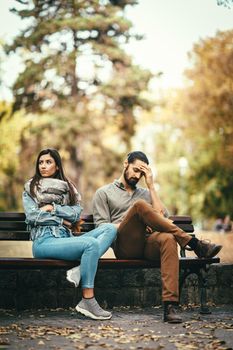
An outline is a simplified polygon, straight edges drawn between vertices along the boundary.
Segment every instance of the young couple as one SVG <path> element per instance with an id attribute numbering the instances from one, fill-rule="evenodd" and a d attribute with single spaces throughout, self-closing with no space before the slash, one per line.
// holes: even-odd
<path id="1" fill-rule="evenodd" d="M 129 154 L 124 162 L 123 172 L 118 180 L 97 190 L 93 200 L 93 212 L 96 228 L 89 232 L 79 236 L 74 236 L 72 232 L 72 226 L 79 221 L 82 210 L 80 203 L 80 196 L 75 186 L 68 179 L 64 173 L 59 153 L 53 149 L 47 149 L 40 152 L 37 159 L 35 175 L 25 185 L 23 196 L 23 202 L 27 223 L 31 229 L 31 238 L 33 242 L 33 256 L 37 258 L 45 258 L 71 260 L 80 260 L 80 265 L 67 271 L 67 279 L 77 287 L 81 280 L 83 297 L 76 307 L 77 311 L 93 319 L 111 319 L 111 312 L 103 310 L 97 302 L 94 296 L 94 281 L 99 259 L 112 244 L 116 257 L 125 259 L 136 258 L 143 258 L 153 260 L 161 259 L 162 295 L 164 306 L 164 321 L 172 323 L 178 323 L 182 321 L 175 308 L 179 301 L 178 281 L 179 277 L 179 259 L 177 249 L 177 243 L 182 247 L 188 246 L 192 248 L 198 257 L 213 257 L 221 250 L 222 246 L 198 240 L 185 233 L 168 219 L 167 211 L 157 194 L 154 185 L 152 172 L 149 166 L 149 161 L 143 152 L 133 152 Z M 147 186 L 147 190 L 137 186 L 138 181 L 144 177 Z"/>

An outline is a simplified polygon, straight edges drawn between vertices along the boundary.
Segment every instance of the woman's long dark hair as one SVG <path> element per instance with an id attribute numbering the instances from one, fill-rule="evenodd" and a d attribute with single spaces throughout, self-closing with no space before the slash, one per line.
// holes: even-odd
<path id="1" fill-rule="evenodd" d="M 62 161 L 59 153 L 56 149 L 52 149 L 48 148 L 41 151 L 38 156 L 36 162 L 36 169 L 35 174 L 32 178 L 32 180 L 30 184 L 30 192 L 33 198 L 34 196 L 35 198 L 35 189 L 38 185 L 39 181 L 42 177 L 39 170 L 39 161 L 41 156 L 47 154 L 49 154 L 54 160 L 58 168 L 52 178 L 56 178 L 61 180 L 66 181 L 69 187 L 70 204 L 72 205 L 76 204 L 76 197 L 74 189 L 74 185 L 70 182 L 66 176 L 65 176 L 62 164 Z"/>

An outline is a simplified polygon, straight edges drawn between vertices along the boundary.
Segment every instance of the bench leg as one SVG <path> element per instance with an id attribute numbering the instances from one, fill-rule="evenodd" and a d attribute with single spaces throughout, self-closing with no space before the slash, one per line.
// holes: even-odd
<path id="1" fill-rule="evenodd" d="M 205 268 L 201 268 L 199 271 L 198 276 L 199 287 L 200 299 L 201 306 L 200 311 L 201 314 L 211 314 L 211 312 L 207 304 L 207 290 L 206 292 L 207 284 L 207 277 L 206 279 L 207 273 L 209 268 L 206 266 Z"/>
<path id="2" fill-rule="evenodd" d="M 206 289 L 207 285 L 207 278 L 206 278 L 209 267 L 210 266 L 206 266 L 202 268 L 196 268 L 196 267 L 188 269 L 184 269 L 183 271 L 180 271 L 180 275 L 179 288 L 180 292 L 179 293 L 181 297 L 182 288 L 184 284 L 186 278 L 191 274 L 196 274 L 198 278 L 199 295 L 200 301 L 200 313 L 203 314 L 211 314 L 211 312 L 207 304 L 207 293 Z"/>
<path id="3" fill-rule="evenodd" d="M 182 290 L 185 280 L 189 275 L 191 273 L 193 273 L 188 269 L 183 269 L 185 270 L 180 270 L 179 281 L 179 299 L 181 296 Z"/>
<path id="4" fill-rule="evenodd" d="M 77 305 L 77 301 L 79 296 L 78 293 L 79 295 L 79 288 L 73 287 L 74 291 L 73 296 L 73 305 L 71 306 L 75 307 Z"/>

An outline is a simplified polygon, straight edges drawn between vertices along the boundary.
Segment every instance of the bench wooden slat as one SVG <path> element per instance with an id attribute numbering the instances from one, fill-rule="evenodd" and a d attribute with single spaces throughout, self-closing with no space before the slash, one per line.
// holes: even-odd
<path id="1" fill-rule="evenodd" d="M 82 224 L 81 228 L 81 232 L 89 232 L 89 231 L 94 229 L 95 227 L 94 223 L 88 223 L 90 222 Z"/>
<path id="2" fill-rule="evenodd" d="M 27 230 L 27 226 L 25 222 L 25 214 L 18 212 L 0 212 L 0 240 L 17 240 L 15 241 L 28 240 L 29 238 L 29 234 Z M 192 224 L 191 216 L 170 216 L 174 223 L 187 233 L 191 233 L 194 232 L 194 228 Z M 82 218 L 84 222 L 82 225 L 81 232 L 85 233 L 90 231 L 90 230 L 94 229 L 93 215 L 83 213 Z"/>
<path id="3" fill-rule="evenodd" d="M 190 233 L 194 232 L 194 228 L 192 224 L 180 223 L 175 223 L 175 225 L 182 229 L 184 231 L 188 233 Z"/>
<path id="4" fill-rule="evenodd" d="M 7 232 L 14 231 L 27 231 L 27 224 L 26 226 L 25 222 L 19 221 L 0 221 L 0 232 L 9 231 Z M 184 231 L 189 232 L 193 232 L 194 230 L 193 225 L 191 224 L 177 223 L 176 225 L 182 229 Z M 93 223 L 91 222 L 85 222 L 82 226 L 81 231 L 83 232 L 87 232 L 94 229 L 95 227 Z"/>
<path id="5" fill-rule="evenodd" d="M 23 221 L 0 221 L 0 231 L 10 230 L 19 231 L 25 231 L 27 230 L 27 226 L 25 222 Z"/>
<path id="6" fill-rule="evenodd" d="M 0 212 L 0 221 L 9 221 L 7 220 L 16 221 L 24 221 L 25 219 L 25 213 L 21 212 Z M 192 222 L 192 220 L 190 216 L 186 215 L 173 215 L 169 217 L 169 219 L 173 220 L 174 223 L 184 223 L 191 224 Z M 81 217 L 85 222 L 93 222 L 93 215 L 89 214 L 83 213 Z"/>
<path id="7" fill-rule="evenodd" d="M 176 225 L 178 223 L 182 223 L 191 224 L 192 222 L 192 221 L 191 217 L 186 215 L 187 216 L 177 215 L 178 216 L 172 215 L 174 216 L 169 216 L 169 219 L 173 221 Z"/>
<path id="8" fill-rule="evenodd" d="M 21 212 L 0 212 L 0 222 L 3 221 L 9 221 L 7 220 L 14 221 L 25 221 L 25 213 Z M 82 221 L 83 220 L 86 222 L 93 222 L 93 215 L 84 213 L 81 217 L 82 217 Z"/>
<path id="9" fill-rule="evenodd" d="M 0 258 L 0 268 L 3 269 L 57 269 L 61 268 L 68 269 L 76 265 L 80 262 L 51 259 L 22 258 Z M 122 259 L 99 259 L 99 268 L 113 269 L 126 268 L 156 268 L 160 267 L 160 261 L 153 261 L 138 259 L 130 259 L 126 260 Z M 219 263 L 221 259 L 217 258 L 207 258 L 203 259 L 193 258 L 180 258 L 180 267 L 203 266 L 207 264 Z"/>
<path id="10" fill-rule="evenodd" d="M 11 231 L 13 232 L 5 231 L 0 231 L 0 241 L 28 241 L 30 238 L 30 232 L 28 231 Z"/>
<path id="11" fill-rule="evenodd" d="M 25 214 L 21 212 L 0 212 L 0 221 L 6 221 L 10 219 L 11 220 L 24 221 L 25 219 Z"/>

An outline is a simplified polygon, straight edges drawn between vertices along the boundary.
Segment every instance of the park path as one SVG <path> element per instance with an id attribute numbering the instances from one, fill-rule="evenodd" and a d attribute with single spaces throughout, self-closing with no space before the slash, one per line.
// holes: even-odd
<path id="1" fill-rule="evenodd" d="M 93 321 L 80 316 L 73 310 L 45 310 L 17 312 L 0 310 L 0 349 L 9 350 L 55 350 L 82 349 L 94 350 L 105 349 L 118 350 L 122 349 L 141 350 L 230 350 L 233 345 L 233 306 L 227 306 L 212 307 L 213 314 L 207 315 L 199 315 L 197 307 L 182 308 L 183 323 L 176 325 L 167 324 L 162 322 L 162 308 L 160 307 L 142 309 L 138 308 L 117 308 L 113 310 L 113 318 L 108 321 Z"/>

